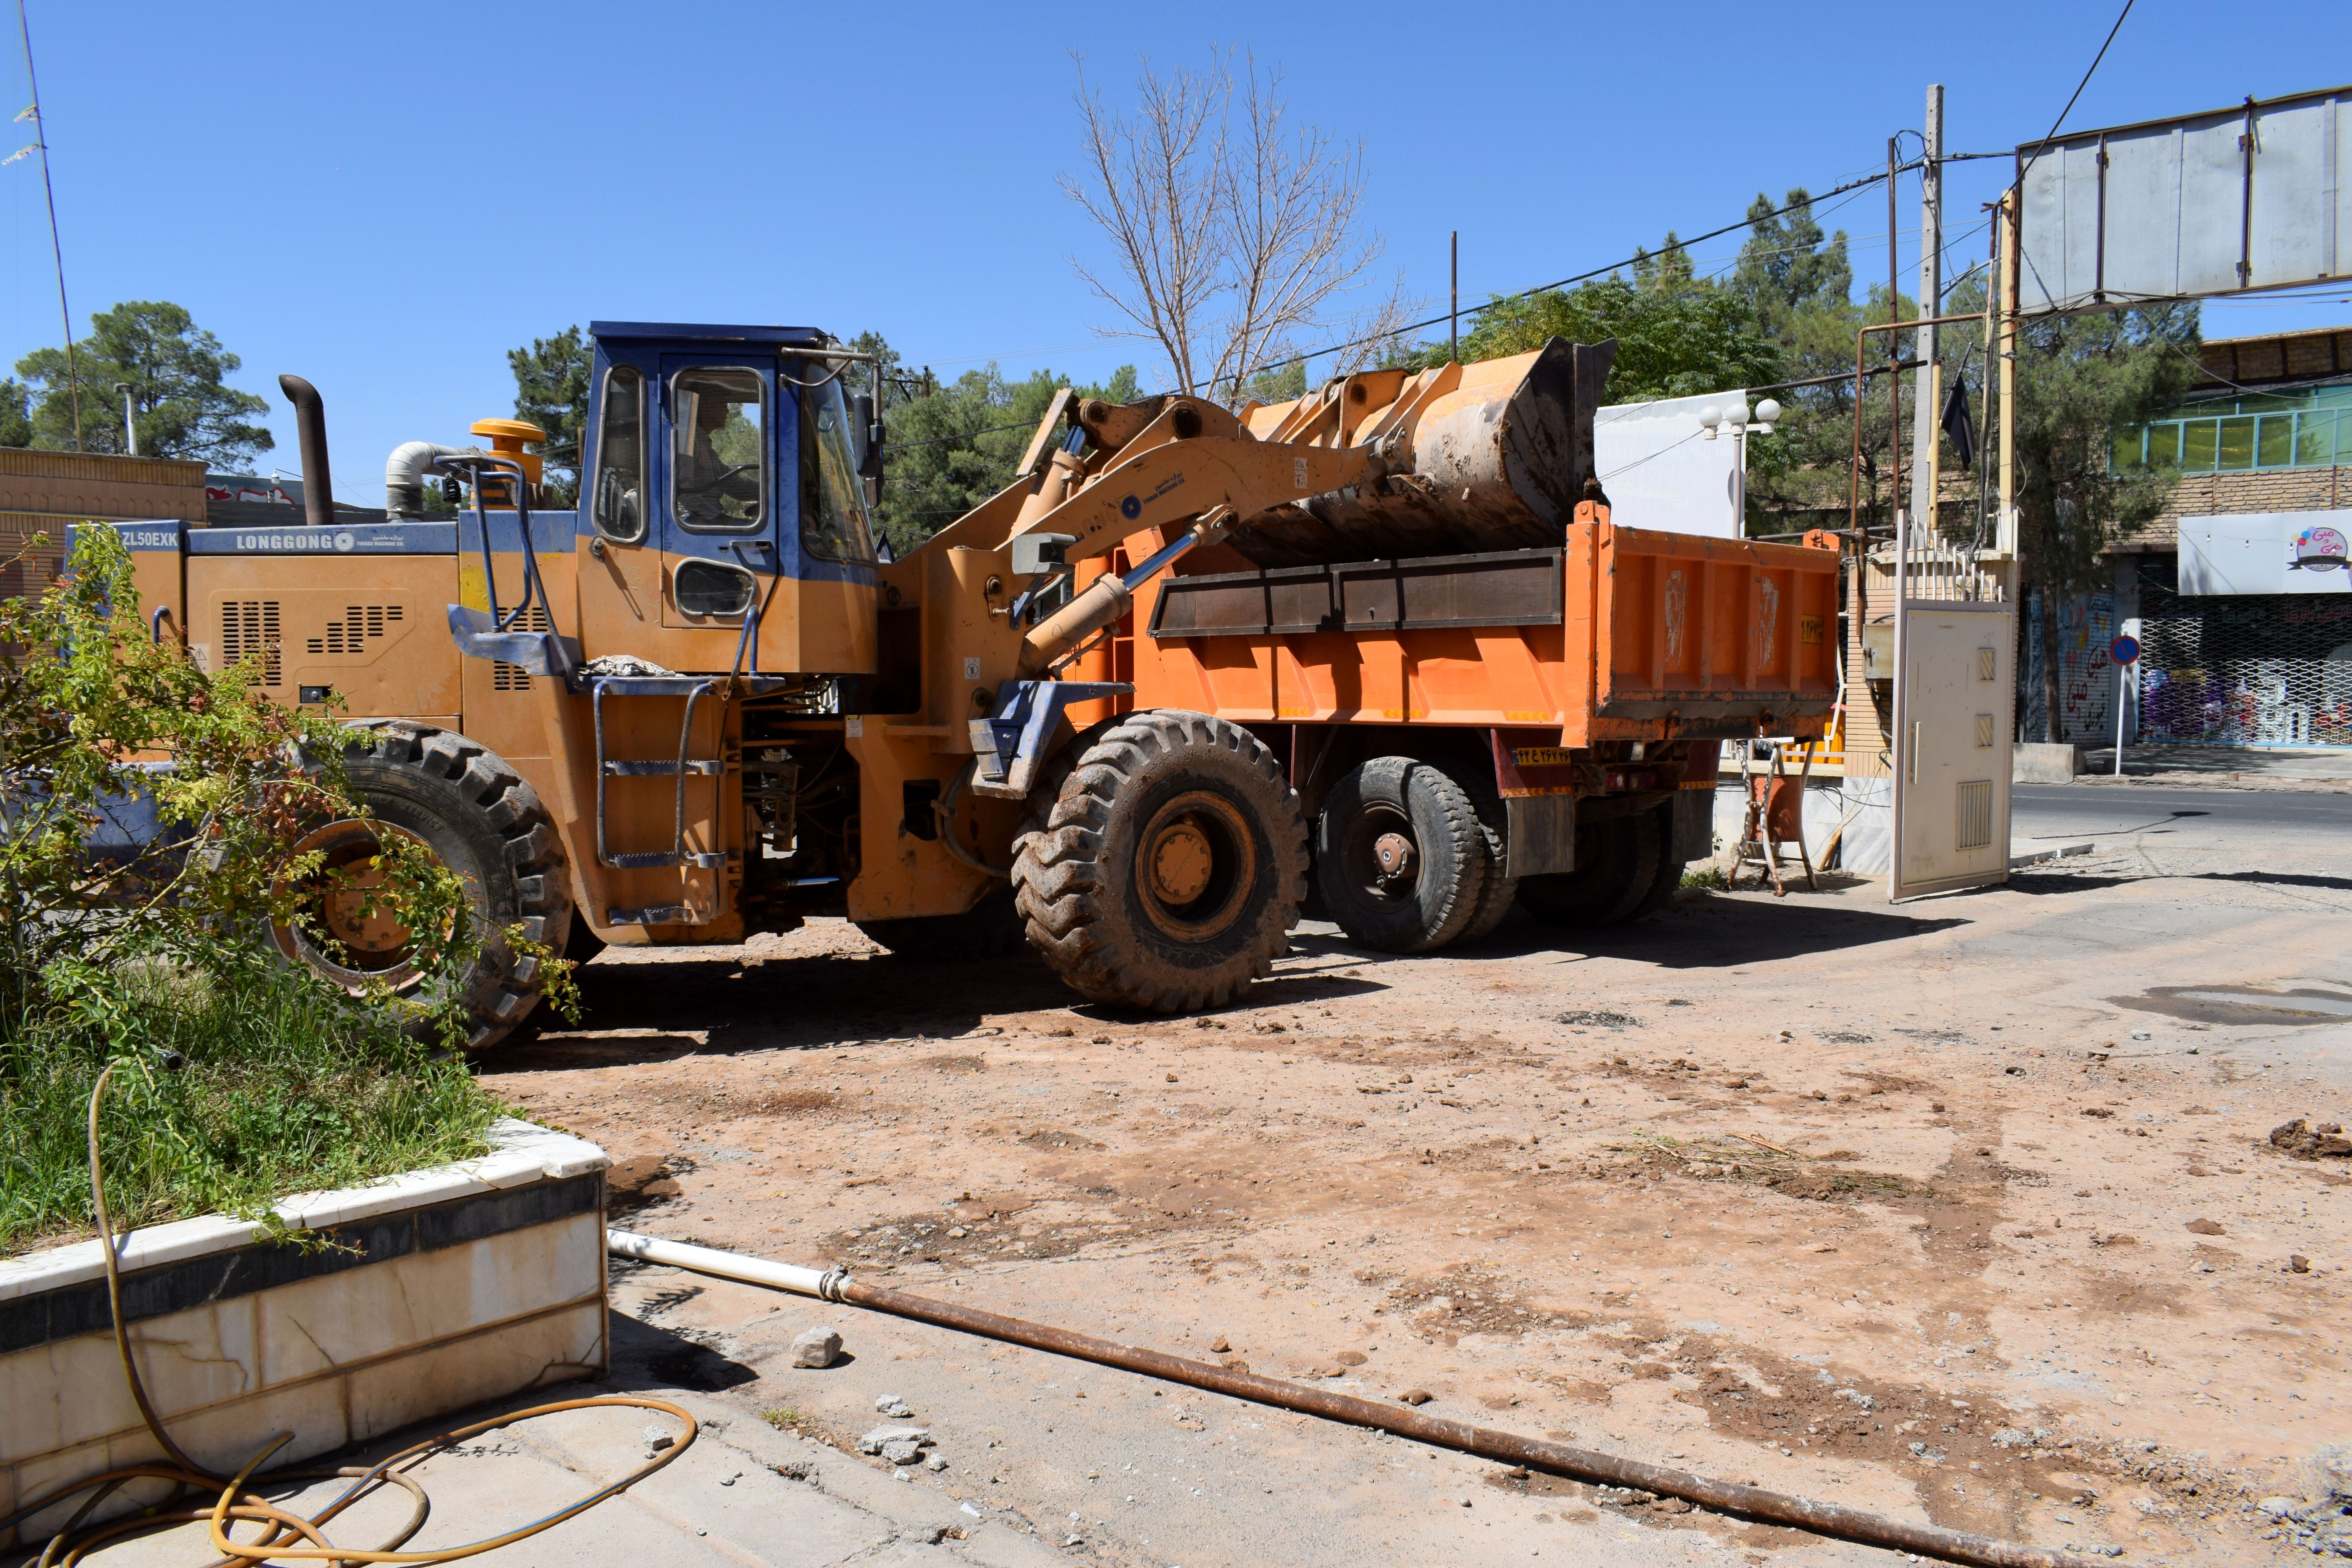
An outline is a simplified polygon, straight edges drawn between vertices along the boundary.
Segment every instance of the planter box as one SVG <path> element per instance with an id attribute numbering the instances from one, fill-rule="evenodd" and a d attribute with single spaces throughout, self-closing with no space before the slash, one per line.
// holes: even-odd
<path id="1" fill-rule="evenodd" d="M 199 1464 L 229 1474 L 276 1431 L 297 1435 L 270 1462 L 274 1468 L 515 1392 L 599 1373 L 607 1364 L 604 1151 L 578 1139 L 508 1119 L 493 1126 L 490 1154 L 343 1191 L 291 1196 L 276 1212 L 327 1246 L 273 1244 L 261 1225 L 214 1215 L 137 1230 L 120 1241 L 125 1320 L 148 1394 L 175 1441 Z M 162 1457 L 132 1403 L 112 1338 L 101 1243 L 90 1240 L 0 1261 L 0 1514 L 75 1479 Z M 19 1528 L 19 1545 L 46 1538 L 65 1515 L 53 1510 Z M 135 1506 L 119 1493 L 97 1518 Z"/>

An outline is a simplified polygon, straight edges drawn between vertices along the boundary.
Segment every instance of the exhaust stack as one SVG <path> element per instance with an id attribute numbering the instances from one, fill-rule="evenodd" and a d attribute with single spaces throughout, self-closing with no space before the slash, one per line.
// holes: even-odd
<path id="1" fill-rule="evenodd" d="M 299 375 L 281 374 L 278 384 L 296 412 L 303 474 L 306 522 L 313 527 L 326 527 L 333 522 L 333 493 L 322 400 L 314 386 Z"/>

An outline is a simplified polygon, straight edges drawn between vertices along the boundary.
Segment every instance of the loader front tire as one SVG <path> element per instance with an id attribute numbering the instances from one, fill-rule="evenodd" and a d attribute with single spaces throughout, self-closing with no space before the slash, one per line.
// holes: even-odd
<path id="1" fill-rule="evenodd" d="M 1229 1003 L 1288 952 L 1286 934 L 1306 889 L 1307 827 L 1297 800 L 1272 753 L 1247 730 L 1198 712 L 1160 709 L 1124 715 L 1091 737 L 1045 811 L 1043 826 L 1023 834 L 1012 873 L 1015 899 L 1031 942 L 1069 986 L 1095 1002 L 1163 1013 L 1192 1011 Z"/>
<path id="2" fill-rule="evenodd" d="M 455 732 L 402 720 L 355 725 L 342 761 L 350 792 L 369 808 L 370 817 L 323 823 L 310 831 L 298 848 L 320 851 L 332 868 L 363 868 L 378 851 L 379 835 L 388 830 L 421 842 L 467 885 L 468 933 L 479 950 L 427 994 L 425 978 L 411 961 L 406 931 L 382 915 L 371 917 L 351 899 L 322 891 L 305 911 L 306 921 L 273 931 L 280 952 L 333 984 L 356 993 L 380 985 L 454 1017 L 459 1044 L 471 1052 L 494 1045 L 523 1023 L 539 1003 L 544 980 L 538 957 L 512 951 L 504 934 L 509 927 L 557 955 L 568 952 L 572 927 L 565 853 L 551 815 L 530 786 L 503 759 Z M 437 1021 L 427 1017 L 414 1027 L 419 1038 L 437 1044 L 448 1037 Z"/>
<path id="3" fill-rule="evenodd" d="M 1653 811 L 1577 826 L 1575 870 L 1521 878 L 1517 896 L 1519 906 L 1542 924 L 1563 928 L 1587 928 L 1623 923 L 1664 901 L 1658 893 L 1666 846 L 1660 813 Z"/>

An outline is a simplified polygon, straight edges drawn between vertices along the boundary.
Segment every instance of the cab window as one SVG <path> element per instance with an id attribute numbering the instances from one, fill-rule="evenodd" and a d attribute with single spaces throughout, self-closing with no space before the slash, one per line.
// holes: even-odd
<path id="1" fill-rule="evenodd" d="M 673 445 L 671 483 L 673 515 L 687 529 L 713 531 L 748 531 L 760 526 L 764 517 L 764 469 L 765 400 L 763 381 L 757 372 L 741 368 L 705 367 L 679 371 L 671 382 Z"/>
<path id="2" fill-rule="evenodd" d="M 615 366 L 607 372 L 604 392 L 595 483 L 592 491 L 593 524 L 601 534 L 618 541 L 634 542 L 643 539 L 646 528 L 643 489 L 645 460 L 642 376 L 634 367 Z"/>
<path id="3" fill-rule="evenodd" d="M 803 548 L 813 556 L 839 561 L 873 562 L 875 555 L 845 401 L 837 376 L 801 391 L 798 429 L 801 511 Z"/>

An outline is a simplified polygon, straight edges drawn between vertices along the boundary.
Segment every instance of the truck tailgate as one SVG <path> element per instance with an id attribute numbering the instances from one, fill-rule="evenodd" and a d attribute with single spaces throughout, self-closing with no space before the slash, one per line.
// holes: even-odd
<path id="1" fill-rule="evenodd" d="M 1570 528 L 1567 573 L 1568 624 L 1586 632 L 1592 739 L 1647 734 L 1659 720 L 1672 719 L 1679 733 L 1732 735 L 1788 732 L 1832 713 L 1840 686 L 1836 627 L 1839 554 L 1834 551 L 1756 542 L 1723 540 L 1593 523 Z"/>

